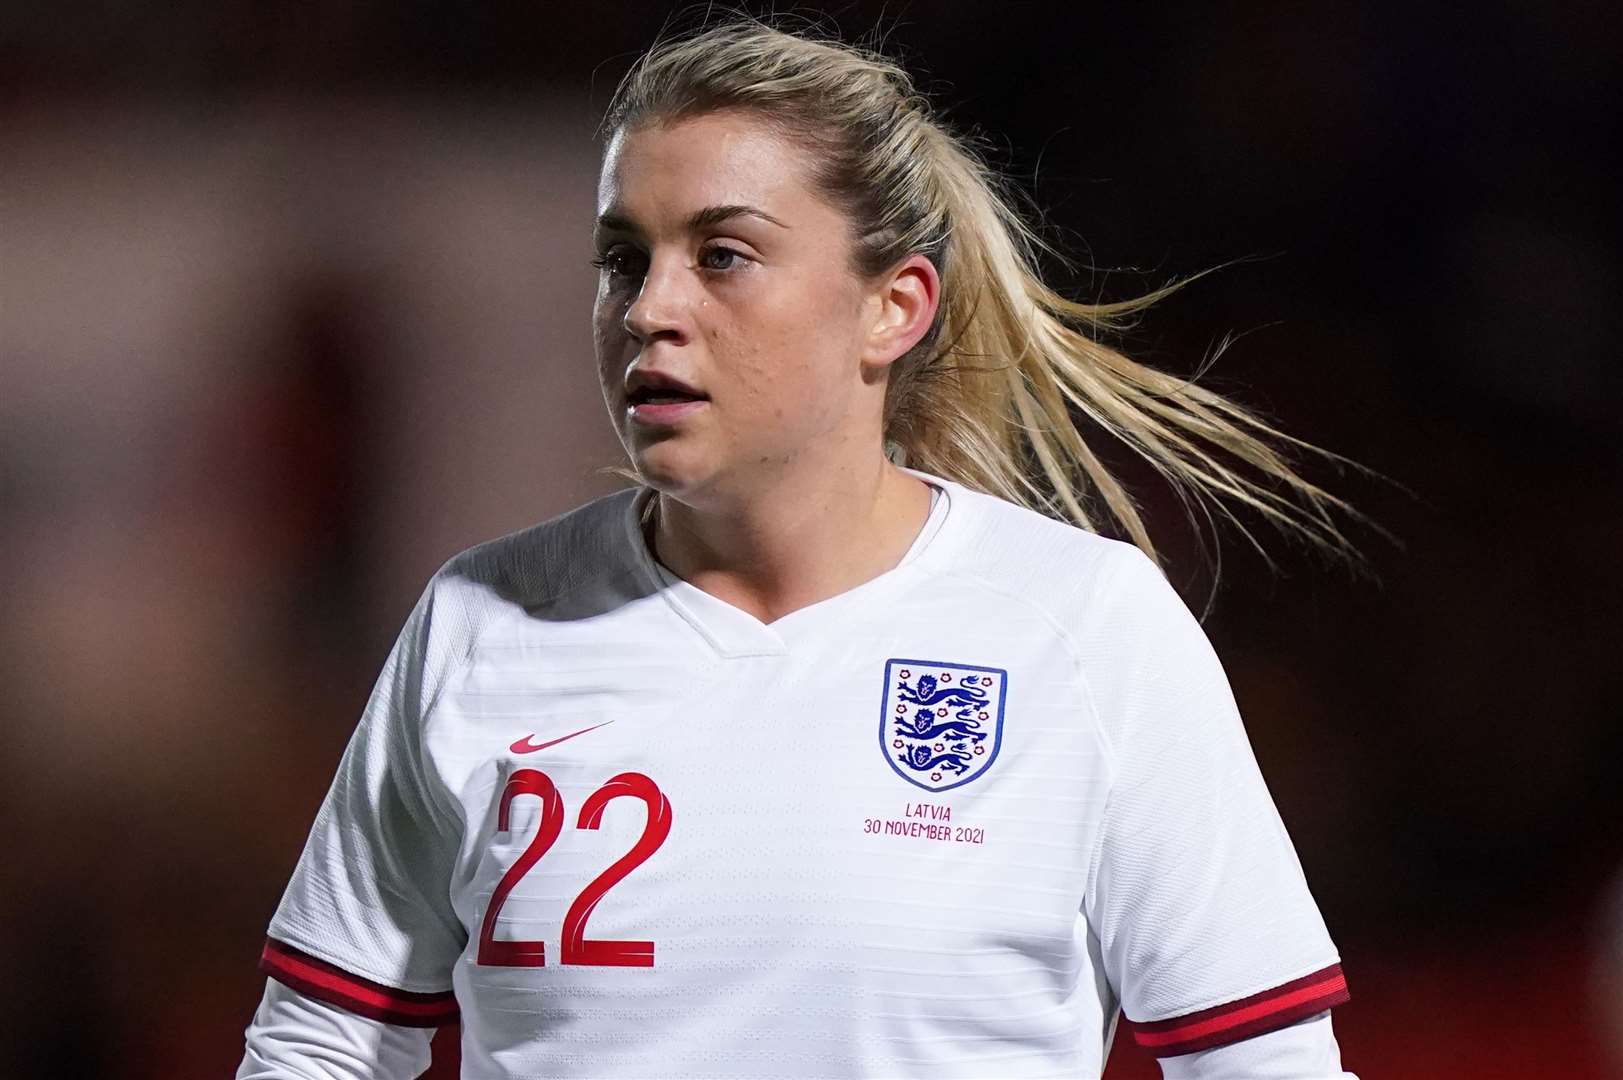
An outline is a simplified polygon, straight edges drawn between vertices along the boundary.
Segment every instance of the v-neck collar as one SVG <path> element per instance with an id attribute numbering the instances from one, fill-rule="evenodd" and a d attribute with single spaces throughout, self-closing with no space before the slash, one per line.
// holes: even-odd
<path id="1" fill-rule="evenodd" d="M 896 566 L 849 589 L 786 614 L 769 623 L 698 588 L 659 563 L 648 547 L 641 525 L 642 511 L 654 492 L 647 488 L 640 489 L 627 502 L 623 520 L 634 559 L 647 579 L 681 617 L 723 658 L 786 654 L 789 650 L 789 638 L 803 627 L 818 622 L 852 602 L 895 585 L 949 522 L 958 484 L 905 466 L 902 470 L 931 485 L 935 492 L 929 517 Z"/>

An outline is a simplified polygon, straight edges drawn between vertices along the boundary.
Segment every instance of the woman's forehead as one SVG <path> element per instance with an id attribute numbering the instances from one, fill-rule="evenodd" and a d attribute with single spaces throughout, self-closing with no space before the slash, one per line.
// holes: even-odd
<path id="1" fill-rule="evenodd" d="M 678 215 L 685 218 L 698 208 L 737 204 L 758 207 L 780 220 L 817 201 L 805 182 L 806 165 L 804 151 L 762 122 L 736 112 L 706 114 L 666 123 L 643 124 L 615 132 L 606 147 L 598 189 L 598 213 L 626 217 Z"/>

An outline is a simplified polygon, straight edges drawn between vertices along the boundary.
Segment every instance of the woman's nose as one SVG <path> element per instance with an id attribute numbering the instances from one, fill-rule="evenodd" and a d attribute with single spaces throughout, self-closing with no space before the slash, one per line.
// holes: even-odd
<path id="1" fill-rule="evenodd" d="M 627 309 L 623 321 L 626 332 L 644 345 L 661 336 L 682 336 L 682 301 L 680 285 L 676 268 L 651 265 L 636 296 Z"/>

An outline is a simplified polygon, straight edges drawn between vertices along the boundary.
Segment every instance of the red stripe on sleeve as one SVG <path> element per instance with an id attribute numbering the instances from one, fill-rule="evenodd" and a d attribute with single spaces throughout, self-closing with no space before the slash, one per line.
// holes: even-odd
<path id="1" fill-rule="evenodd" d="M 1129 1021 L 1135 1041 L 1159 1057 L 1183 1055 L 1223 1045 L 1281 1028 L 1351 1000 L 1340 964 L 1334 965 L 1249 997 L 1179 1017 L 1143 1023 Z"/>
<path id="2" fill-rule="evenodd" d="M 460 1013 L 453 992 L 423 993 L 397 989 L 360 977 L 274 939 L 267 939 L 258 966 L 263 973 L 309 996 L 380 1022 L 416 1027 L 437 1027 L 456 1022 Z"/>

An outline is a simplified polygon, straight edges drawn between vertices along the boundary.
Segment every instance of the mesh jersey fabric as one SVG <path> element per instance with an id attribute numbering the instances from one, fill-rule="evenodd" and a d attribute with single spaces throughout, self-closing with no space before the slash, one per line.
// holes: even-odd
<path id="1" fill-rule="evenodd" d="M 1098 1076 L 1122 1010 L 1138 1040 L 1162 1056 L 1190 1054 L 1292 1024 L 1347 999 L 1338 957 L 1252 754 L 1225 674 L 1203 631 L 1154 564 L 1134 546 L 1082 531 L 941 478 L 908 469 L 940 492 L 927 525 L 896 569 L 766 625 L 664 571 L 650 556 L 637 525 L 640 493 L 626 490 L 454 558 L 433 578 L 389 656 L 270 928 L 263 969 L 290 987 L 380 1021 L 425 1026 L 462 1019 L 464 1076 Z M 915 770 L 890 710 L 927 675 L 999 684 L 997 706 L 943 736 L 935 773 Z"/>

